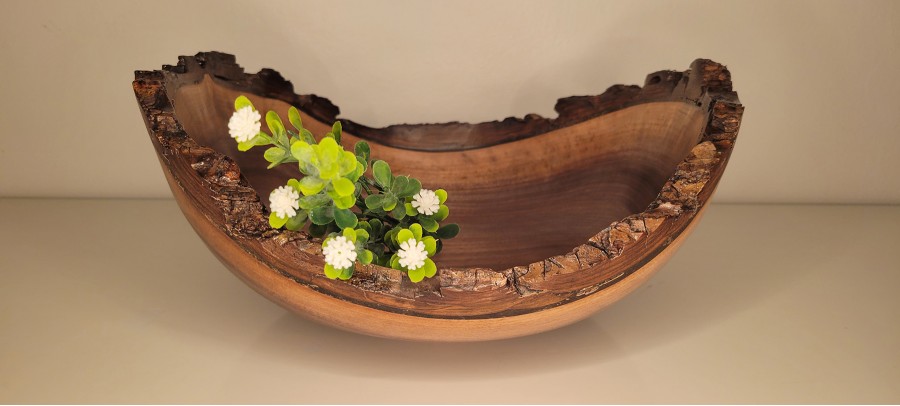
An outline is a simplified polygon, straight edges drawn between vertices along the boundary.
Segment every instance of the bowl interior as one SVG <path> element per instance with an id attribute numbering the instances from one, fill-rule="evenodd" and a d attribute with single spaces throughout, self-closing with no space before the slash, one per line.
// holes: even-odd
<path id="1" fill-rule="evenodd" d="M 425 188 L 448 190 L 449 222 L 459 223 L 462 229 L 459 237 L 445 242 L 444 251 L 434 259 L 440 267 L 484 267 L 498 269 L 527 264 L 568 252 L 616 220 L 644 210 L 655 198 L 666 181 L 700 138 L 705 116 L 701 108 L 682 102 L 656 102 L 637 105 L 569 126 L 515 141 L 477 149 L 435 152 L 405 150 L 370 141 L 373 157 L 389 162 L 395 174 L 408 174 L 421 180 Z M 255 148 L 247 152 L 239 152 L 228 134 L 227 123 L 233 111 L 233 101 L 241 92 L 207 76 L 198 84 L 182 86 L 175 94 L 173 101 L 177 118 L 189 136 L 198 142 L 234 159 L 265 205 L 271 190 L 301 176 L 295 165 L 287 164 L 268 171 L 262 155 L 265 148 Z M 246 94 L 260 111 L 276 110 L 286 121 L 288 104 L 280 100 Z M 304 125 L 318 137 L 329 131 L 331 126 L 301 112 Z M 345 131 L 343 143 L 348 150 L 360 138 Z M 428 125 L 424 125 L 412 131 L 423 131 L 427 140 Z M 480 134 L 470 133 L 459 136 L 477 138 Z"/>

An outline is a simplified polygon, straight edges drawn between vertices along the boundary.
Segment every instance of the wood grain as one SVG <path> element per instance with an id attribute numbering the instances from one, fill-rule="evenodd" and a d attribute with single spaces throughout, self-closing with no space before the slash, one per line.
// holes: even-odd
<path id="1" fill-rule="evenodd" d="M 623 296 L 656 271 L 688 233 L 723 173 L 737 134 L 743 109 L 731 87 L 730 75 L 722 64 L 697 59 L 686 72 L 661 71 L 649 75 L 644 87 L 615 85 L 602 95 L 561 99 L 557 104 L 558 118 L 548 119 L 534 115 L 481 124 L 404 125 L 375 129 L 342 119 L 347 140 L 368 139 L 375 157 L 389 161 L 396 172 L 420 177 L 426 187 L 444 187 L 450 193 L 451 221 L 460 223 L 464 231 L 437 258 L 439 275 L 416 285 L 401 272 L 377 266 L 359 266 L 351 281 L 331 281 L 323 276 L 319 242 L 304 233 L 270 229 L 267 222 L 268 209 L 259 198 L 297 174 L 287 165 L 267 172 L 260 154 L 238 153 L 225 127 L 235 95 L 246 94 L 260 110 L 275 110 L 284 116 L 289 105 L 300 107 L 305 125 L 318 134 L 324 133 L 340 111 L 329 101 L 314 95 L 294 95 L 293 86 L 272 69 L 246 75 L 229 54 L 202 53 L 156 71 L 136 71 L 135 92 L 166 177 L 183 212 L 207 245 L 236 275 L 270 299 L 316 320 L 367 334 L 408 339 L 450 341 L 496 339 L 539 332 L 577 321 Z"/>

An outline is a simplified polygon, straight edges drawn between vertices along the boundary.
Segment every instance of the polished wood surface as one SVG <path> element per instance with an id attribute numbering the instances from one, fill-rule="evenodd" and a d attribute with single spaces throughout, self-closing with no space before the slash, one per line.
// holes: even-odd
<path id="1" fill-rule="evenodd" d="M 288 105 L 300 107 L 306 127 L 322 135 L 339 111 L 331 102 L 313 95 L 297 96 L 289 82 L 270 69 L 248 76 L 229 55 L 204 52 L 158 72 L 137 72 L 134 88 L 169 184 L 184 213 L 206 244 L 235 274 L 265 296 L 308 317 L 346 329 L 381 336 L 422 340 L 461 341 L 514 337 L 555 328 L 583 318 L 630 292 L 660 267 L 690 231 L 721 176 L 737 135 L 742 111 L 724 65 L 698 59 L 687 72 L 664 71 L 650 74 L 644 87 L 614 86 L 604 95 L 563 99 L 556 105 L 560 116 L 552 120 L 533 116 L 483 124 L 404 125 L 375 130 L 343 119 L 348 144 L 360 138 L 371 141 L 373 156 L 389 161 L 396 172 L 421 178 L 425 187 L 443 187 L 450 192 L 451 221 L 460 223 L 464 231 L 436 258 L 440 275 L 415 285 L 401 272 L 377 266 L 359 266 L 351 281 L 330 281 L 321 274 L 320 242 L 301 232 L 271 230 L 265 220 L 269 212 L 260 198 L 297 173 L 289 164 L 267 172 L 260 153 L 238 153 L 225 128 L 235 95 L 246 94 L 261 111 L 272 109 L 285 116 Z"/>

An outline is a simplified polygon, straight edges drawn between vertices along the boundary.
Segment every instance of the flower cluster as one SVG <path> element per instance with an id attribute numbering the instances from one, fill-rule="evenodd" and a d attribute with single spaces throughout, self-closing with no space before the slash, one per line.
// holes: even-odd
<path id="1" fill-rule="evenodd" d="M 230 136 L 240 142 L 246 142 L 256 136 L 260 131 L 261 126 L 260 121 L 261 115 L 250 106 L 245 106 L 237 109 L 229 121 L 228 127 Z"/>
<path id="2" fill-rule="evenodd" d="M 370 264 L 373 260 L 373 253 L 366 248 L 369 237 L 369 233 L 362 229 L 355 229 L 347 227 L 339 234 L 333 234 L 324 240 L 322 250 L 325 257 L 325 264 L 324 271 L 326 276 L 332 279 L 340 278 L 345 280 L 350 278 L 353 273 L 353 264 L 358 261 L 364 264 Z"/>
<path id="3" fill-rule="evenodd" d="M 399 250 L 391 257 L 391 267 L 407 271 L 410 278 L 414 283 L 420 281 L 426 277 L 431 277 L 435 275 L 437 269 L 435 264 L 429 257 L 433 256 L 438 252 L 437 240 L 431 236 L 423 236 L 423 230 L 421 225 L 414 223 L 407 229 L 401 229 L 396 235 L 396 239 L 399 243 Z"/>
<path id="4" fill-rule="evenodd" d="M 432 215 L 438 211 L 441 203 L 438 196 L 434 191 L 423 189 L 418 192 L 413 198 L 411 205 L 416 211 L 418 213 L 428 215 Z"/>
<path id="5" fill-rule="evenodd" d="M 269 168 L 286 163 L 296 163 L 302 178 L 290 180 L 270 193 L 269 200 L 270 213 L 269 224 L 274 228 L 284 228 L 294 231 L 304 230 L 314 237 L 323 237 L 324 274 L 330 278 L 350 279 L 356 263 L 381 265 L 404 271 L 414 283 L 435 275 L 437 268 L 432 258 L 440 252 L 443 240 L 455 237 L 460 230 L 457 224 L 439 224 L 449 216 L 449 208 L 444 204 L 448 195 L 444 189 L 431 190 L 422 188 L 420 180 L 404 175 L 394 175 L 388 163 L 372 159 L 369 145 L 364 141 L 356 142 L 352 151 L 345 151 L 341 143 L 342 130 L 340 122 L 334 123 L 330 132 L 317 141 L 311 132 L 303 127 L 299 110 L 293 107 L 288 110 L 288 119 L 293 129 L 286 128 L 279 115 L 273 111 L 267 112 L 265 118 L 269 133 L 261 130 L 260 115 L 247 97 L 239 96 L 235 101 L 235 111 L 228 123 L 230 136 L 236 140 L 240 151 L 246 151 L 256 146 L 269 146 L 262 156 L 270 163 Z"/>
<path id="6" fill-rule="evenodd" d="M 270 207 L 272 212 L 276 218 L 283 218 L 285 219 L 293 217 L 297 215 L 297 210 L 299 207 L 299 200 L 300 196 L 294 188 L 287 186 L 282 186 L 272 191 L 270 195 Z"/>

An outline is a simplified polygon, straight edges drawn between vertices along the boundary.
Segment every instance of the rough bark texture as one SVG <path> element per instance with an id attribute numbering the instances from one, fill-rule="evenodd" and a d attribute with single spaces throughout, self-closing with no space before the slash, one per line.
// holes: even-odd
<path id="1" fill-rule="evenodd" d="M 294 95 L 293 86 L 273 70 L 265 69 L 256 74 L 245 74 L 231 55 L 212 52 L 181 58 L 176 66 L 164 66 L 161 71 L 137 71 L 133 87 L 153 141 L 173 189 L 180 188 L 198 209 L 250 255 L 285 277 L 331 297 L 385 311 L 423 317 L 461 319 L 505 317 L 539 311 L 595 295 L 638 270 L 682 233 L 699 209 L 708 201 L 731 153 L 743 111 L 724 65 L 698 58 L 686 72 L 662 71 L 648 75 L 644 87 L 615 85 L 599 96 L 579 96 L 560 99 L 555 107 L 560 116 L 552 120 L 535 115 L 479 124 L 454 123 L 419 125 L 406 124 L 377 129 L 341 119 L 346 132 L 393 147 L 429 151 L 459 151 L 490 147 L 561 129 L 628 107 L 663 101 L 679 101 L 708 111 L 708 120 L 697 143 L 664 184 L 656 199 L 643 211 L 618 220 L 566 254 L 553 256 L 531 264 L 503 269 L 475 268 L 442 268 L 436 277 L 414 285 L 402 272 L 378 266 L 359 266 L 350 281 L 331 281 L 321 275 L 322 264 L 320 243 L 303 232 L 270 229 L 267 220 L 268 212 L 233 160 L 209 147 L 199 144 L 184 130 L 173 110 L 173 95 L 182 86 L 195 84 L 207 76 L 240 91 L 293 104 L 310 116 L 326 123 L 333 121 L 340 110 L 328 100 L 314 95 Z M 458 138 L 462 132 L 478 132 L 479 137 Z"/>

